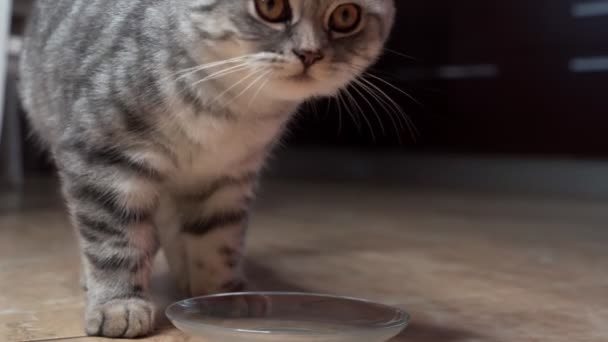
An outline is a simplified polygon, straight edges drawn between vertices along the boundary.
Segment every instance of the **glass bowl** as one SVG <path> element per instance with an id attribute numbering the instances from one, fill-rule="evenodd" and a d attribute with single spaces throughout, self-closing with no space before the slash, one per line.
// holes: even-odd
<path id="1" fill-rule="evenodd" d="M 177 328 L 190 335 L 199 337 L 206 342 L 274 341 L 372 342 L 384 342 L 399 334 L 409 323 L 409 315 L 400 309 L 359 299 L 317 294 L 274 292 L 248 292 L 216 295 L 188 299 L 173 304 L 167 308 L 166 315 Z"/>

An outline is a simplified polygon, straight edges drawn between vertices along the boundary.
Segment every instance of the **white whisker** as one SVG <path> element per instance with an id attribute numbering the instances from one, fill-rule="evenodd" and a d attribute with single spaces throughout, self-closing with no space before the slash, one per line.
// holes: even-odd
<path id="1" fill-rule="evenodd" d="M 371 123 L 367 117 L 359 104 L 356 100 L 348 90 L 349 89 L 344 89 L 346 95 L 350 102 L 356 106 L 356 107 L 361 115 L 361 116 L 368 126 L 371 135 L 374 142 L 376 141 L 376 137 L 374 131 L 373 132 L 373 127 Z"/>
<path id="2" fill-rule="evenodd" d="M 415 140 L 419 133 L 417 129 L 414 124 L 406 113 L 404 113 L 400 105 L 395 101 L 381 89 L 376 85 L 372 82 L 364 78 L 360 79 L 367 84 L 373 89 L 375 89 L 377 93 L 387 100 L 390 105 L 400 114 L 400 116 L 405 122 L 410 132 L 411 137 Z"/>
<path id="3" fill-rule="evenodd" d="M 383 110 L 389 113 L 393 113 L 395 109 L 389 104 L 371 88 L 360 80 L 361 79 L 356 79 L 352 82 L 362 88 L 381 106 Z M 400 120 L 399 122 L 400 126 L 402 124 Z"/>
<path id="4" fill-rule="evenodd" d="M 270 80 L 270 78 L 267 79 L 263 81 L 258 89 L 253 95 L 250 100 L 248 104 L 248 107 L 251 106 L 257 97 L 261 92 L 266 85 L 267 85 Z M 271 69 L 271 71 L 270 74 L 272 71 Z"/>
<path id="5" fill-rule="evenodd" d="M 217 101 L 223 97 L 238 86 L 244 82 L 257 74 L 257 73 L 262 70 L 258 68 L 259 69 L 255 69 L 248 74 L 244 77 L 237 81 L 214 98 L 211 102 L 213 103 Z"/>
<path id="6" fill-rule="evenodd" d="M 365 84 L 358 79 L 355 79 L 353 84 L 359 86 L 377 102 L 388 115 L 390 119 L 398 138 L 399 144 L 402 144 L 401 130 L 404 129 L 403 123 L 399 118 L 399 114 L 394 112 L 395 111 L 390 105 L 386 104 L 385 100 L 380 97 L 375 91 Z M 398 115 L 397 121 L 395 121 L 394 115 Z"/>
<path id="7" fill-rule="evenodd" d="M 271 71 L 273 70 L 266 70 L 265 72 L 263 68 L 261 71 L 262 73 L 257 77 L 246 87 L 238 94 L 231 100 L 234 101 L 243 95 L 249 90 L 257 83 L 266 76 L 273 72 Z M 257 74 L 257 69 L 256 72 Z"/>
<path id="8" fill-rule="evenodd" d="M 178 81 L 195 73 L 209 69 L 232 63 L 242 62 L 242 61 L 247 58 L 243 57 L 239 57 L 241 58 L 236 58 L 227 60 L 214 62 L 193 67 L 178 71 L 173 76 L 179 76 L 174 80 Z"/>
<path id="9" fill-rule="evenodd" d="M 388 48 L 384 48 L 385 51 L 392 53 L 398 56 L 406 58 L 413 61 L 418 61 L 418 59 L 412 56 L 410 56 L 399 51 Z"/>
<path id="10" fill-rule="evenodd" d="M 335 101 L 338 112 L 338 124 L 336 136 L 340 136 L 342 128 L 342 115 L 340 107 L 336 95 L 332 95 L 334 96 L 329 97 L 327 102 L 326 104 L 325 117 L 329 116 L 330 115 L 330 111 L 333 107 L 333 104 Z"/>
<path id="11" fill-rule="evenodd" d="M 338 102 L 335 96 L 333 97 L 332 98 L 336 100 L 337 107 L 338 111 L 338 135 L 340 135 L 342 130 L 342 111 L 341 106 L 339 100 Z"/>
<path id="12" fill-rule="evenodd" d="M 251 58 L 256 55 L 250 54 L 224 60 L 216 61 L 179 70 L 163 77 L 163 80 L 167 80 L 171 79 L 176 76 L 178 76 L 174 81 L 180 80 L 193 74 L 204 70 L 222 66 L 226 64 L 241 62 L 249 58 Z"/>
<path id="13" fill-rule="evenodd" d="M 381 128 L 383 135 L 387 134 L 386 133 L 385 127 L 379 114 L 375 108 L 372 104 L 362 92 L 356 87 L 356 83 L 353 83 L 352 89 L 356 91 L 364 100 L 368 105 L 373 112 Z"/>
<path id="14" fill-rule="evenodd" d="M 244 70 L 249 69 L 250 67 L 248 63 L 243 63 L 238 65 L 227 68 L 213 73 L 193 83 L 192 86 L 196 86 L 207 81 L 212 80 L 223 77 L 224 76 Z"/>
<path id="15" fill-rule="evenodd" d="M 411 95 L 393 84 L 383 79 L 368 72 L 367 72 L 363 74 L 363 77 L 367 76 L 379 81 L 385 84 L 395 90 L 406 96 L 419 105 L 422 106 L 422 104 L 416 99 Z"/>
<path id="16" fill-rule="evenodd" d="M 319 119 L 319 113 L 318 113 L 314 97 L 313 99 L 308 100 L 306 103 L 310 108 L 314 115 L 317 120 Z"/>
<path id="17" fill-rule="evenodd" d="M 340 102 L 343 106 L 344 104 L 344 109 L 351 119 L 352 119 L 360 133 L 362 132 L 362 127 L 361 123 L 359 119 L 356 115 L 354 115 L 352 110 L 348 102 L 345 100 L 342 92 L 342 88 L 338 93 L 338 98 Z"/>
<path id="18" fill-rule="evenodd" d="M 399 119 L 398 122 L 401 127 L 403 127 L 402 120 L 407 126 L 410 132 L 412 139 L 415 140 L 419 133 L 413 122 L 407 114 L 403 110 L 400 105 L 374 83 L 364 77 L 366 75 L 370 76 L 371 78 L 379 80 L 384 83 L 404 94 L 419 104 L 419 102 L 409 95 L 388 82 L 374 75 L 363 71 L 365 69 L 360 66 L 352 64 L 347 65 L 347 70 L 353 71 L 362 75 L 355 81 L 361 86 L 368 85 L 370 94 L 375 93 L 379 101 L 393 110 L 388 111 L 388 113 L 396 114 Z"/>

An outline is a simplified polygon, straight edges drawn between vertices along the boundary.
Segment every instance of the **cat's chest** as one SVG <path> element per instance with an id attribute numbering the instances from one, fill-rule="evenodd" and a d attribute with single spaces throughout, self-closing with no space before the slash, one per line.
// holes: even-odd
<path id="1" fill-rule="evenodd" d="M 234 119 L 201 117 L 180 125 L 179 131 L 175 132 L 171 140 L 171 149 L 175 151 L 176 171 L 173 178 L 175 182 L 186 184 L 206 178 L 211 178 L 229 175 L 236 175 L 259 169 L 262 165 L 266 155 L 271 146 L 280 136 L 288 114 L 255 119 L 251 118 Z"/>

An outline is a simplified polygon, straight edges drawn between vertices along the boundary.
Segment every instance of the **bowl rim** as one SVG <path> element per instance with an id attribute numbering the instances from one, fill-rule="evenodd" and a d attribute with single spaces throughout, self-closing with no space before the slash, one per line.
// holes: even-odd
<path id="1" fill-rule="evenodd" d="M 178 319 L 170 313 L 172 309 L 187 301 L 203 300 L 216 298 L 258 295 L 263 296 L 285 296 L 327 298 L 347 301 L 370 305 L 395 312 L 396 316 L 395 321 L 385 326 L 372 329 L 370 330 L 384 330 L 401 328 L 401 330 L 405 329 L 409 324 L 411 320 L 411 315 L 403 309 L 393 306 L 356 297 L 348 296 L 303 292 L 261 291 L 244 292 L 223 293 L 194 297 L 180 300 L 173 303 L 166 307 L 164 311 L 166 317 L 175 325 L 175 322 L 192 327 L 208 329 L 218 331 L 265 335 L 273 333 L 268 331 L 231 328 L 205 323 L 193 323 L 186 320 Z M 319 332 L 315 335 L 340 335 L 340 333 L 327 333 Z M 353 328 L 351 331 L 358 330 Z"/>

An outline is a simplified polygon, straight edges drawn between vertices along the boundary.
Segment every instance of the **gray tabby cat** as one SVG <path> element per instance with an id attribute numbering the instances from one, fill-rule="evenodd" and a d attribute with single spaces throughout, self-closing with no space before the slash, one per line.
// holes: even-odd
<path id="1" fill-rule="evenodd" d="M 110 337 L 138 337 L 153 331 L 153 306 L 148 297 L 151 263 L 158 248 L 162 245 L 178 284 L 186 296 L 241 290 L 245 284 L 241 271 L 245 228 L 258 177 L 265 160 L 291 116 L 301 103 L 313 97 L 334 95 L 378 58 L 394 21 L 394 0 L 38 0 L 33 11 L 21 64 L 21 90 L 30 121 L 44 145 L 48 146 L 58 167 L 70 213 L 80 239 L 84 279 L 87 290 L 86 333 Z"/>

